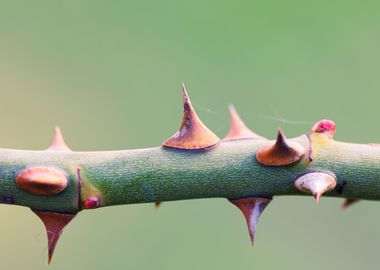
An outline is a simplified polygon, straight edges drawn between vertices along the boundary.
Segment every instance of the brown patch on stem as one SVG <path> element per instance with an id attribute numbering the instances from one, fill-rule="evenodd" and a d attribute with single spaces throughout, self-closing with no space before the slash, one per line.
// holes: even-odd
<path id="1" fill-rule="evenodd" d="M 43 222 L 47 232 L 48 244 L 48 263 L 50 264 L 54 251 L 56 245 L 59 239 L 64 228 L 75 216 L 75 214 L 64 214 L 60 213 L 46 212 L 34 211 L 37 215 L 42 221 Z"/>
<path id="2" fill-rule="evenodd" d="M 63 191 L 67 187 L 68 181 L 66 175 L 61 171 L 57 169 L 50 167 L 31 167 L 25 169 L 19 173 L 16 177 L 16 182 L 19 189 L 38 195 L 49 196 L 55 195 Z"/>
<path id="3" fill-rule="evenodd" d="M 229 201 L 232 203 L 240 209 L 244 216 L 246 220 L 251 240 L 253 246 L 254 243 L 257 224 L 262 213 L 266 207 L 271 201 L 272 200 L 268 198 L 256 197 L 251 198 L 234 199 Z"/>
<path id="4" fill-rule="evenodd" d="M 52 141 L 51 145 L 45 150 L 62 151 L 71 151 L 71 150 L 66 144 L 63 138 L 61 131 L 59 127 L 56 127 L 55 130 L 55 134 Z"/>
<path id="5" fill-rule="evenodd" d="M 298 161 L 301 159 L 305 152 L 305 150 L 303 146 L 295 142 L 288 141 L 282 131 L 279 128 L 277 139 L 273 145 L 264 147 L 259 150 L 256 154 L 256 158 L 258 162 L 264 165 L 269 166 L 280 166 L 289 165 Z"/>
<path id="6" fill-rule="evenodd" d="M 163 146 L 173 148 L 191 150 L 202 149 L 210 147 L 218 143 L 221 140 L 202 123 L 195 111 L 191 103 L 189 98 L 184 84 L 182 82 L 183 97 L 184 113 L 182 123 L 180 129 L 170 138 L 163 143 Z"/>
<path id="7" fill-rule="evenodd" d="M 267 139 L 255 133 L 247 127 L 238 114 L 234 106 L 230 104 L 229 108 L 230 116 L 230 129 L 227 135 L 223 140 L 226 141 L 232 140 L 247 139 L 260 139 L 265 140 Z"/>

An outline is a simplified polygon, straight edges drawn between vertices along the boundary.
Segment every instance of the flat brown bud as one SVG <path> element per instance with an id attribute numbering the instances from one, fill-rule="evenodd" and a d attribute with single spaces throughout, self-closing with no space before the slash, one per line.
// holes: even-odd
<path id="1" fill-rule="evenodd" d="M 38 195 L 49 196 L 55 195 L 61 192 L 66 188 L 68 181 L 66 175 L 61 171 L 57 169 L 50 167 L 30 167 L 21 171 L 16 177 L 16 182 L 19 189 Z"/>
<path id="2" fill-rule="evenodd" d="M 170 138 L 163 143 L 163 146 L 173 148 L 191 150 L 201 149 L 208 148 L 218 143 L 221 140 L 202 123 L 195 111 L 191 103 L 184 85 L 182 83 L 183 97 L 184 113 L 182 123 L 180 129 Z"/>
<path id="3" fill-rule="evenodd" d="M 230 119 L 230 129 L 227 135 L 223 140 L 226 141 L 230 140 L 249 139 L 260 139 L 265 140 L 267 139 L 255 133 L 247 127 L 238 114 L 236 110 L 233 105 L 229 105 Z"/>
<path id="4" fill-rule="evenodd" d="M 288 141 L 283 133 L 279 129 L 276 142 L 272 145 L 261 148 L 256 154 L 256 158 L 259 163 L 268 166 L 282 166 L 289 165 L 298 161 L 301 159 L 305 152 L 304 147 L 298 143 L 294 142 Z"/>

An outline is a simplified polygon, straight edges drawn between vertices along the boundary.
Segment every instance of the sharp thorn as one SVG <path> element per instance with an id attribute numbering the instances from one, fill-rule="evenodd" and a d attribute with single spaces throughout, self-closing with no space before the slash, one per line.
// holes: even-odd
<path id="1" fill-rule="evenodd" d="M 50 146 L 45 150 L 62 151 L 71 151 L 71 150 L 66 144 L 63 138 L 61 131 L 59 127 L 56 127 L 55 130 L 55 134 L 52 141 Z"/>
<path id="2" fill-rule="evenodd" d="M 256 158 L 258 162 L 264 165 L 269 166 L 282 166 L 289 165 L 298 161 L 304 156 L 305 150 L 303 146 L 298 143 L 289 141 L 285 136 L 280 128 L 278 131 L 276 142 L 272 145 L 261 148 L 256 154 Z"/>
<path id="3" fill-rule="evenodd" d="M 229 201 L 232 203 L 240 209 L 244 216 L 246 220 L 249 232 L 252 245 L 254 244 L 256 228 L 260 217 L 262 213 L 266 207 L 271 201 L 272 200 L 268 198 L 256 197 L 250 197 L 252 198 L 232 199 Z"/>
<path id="4" fill-rule="evenodd" d="M 213 146 L 219 142 L 220 140 L 214 133 L 207 128 L 199 118 L 194 109 L 189 98 L 185 85 L 182 83 L 183 100 L 184 112 L 182 123 L 180 129 L 171 137 L 163 143 L 163 146 L 171 148 L 183 149 L 188 150 L 192 150 L 205 149 Z"/>
<path id="5" fill-rule="evenodd" d="M 226 141 L 230 140 L 247 139 L 260 139 L 265 140 L 267 139 L 255 133 L 247 127 L 238 114 L 234 106 L 230 104 L 229 108 L 230 116 L 230 127 L 229 131 L 227 135 L 223 140 Z"/>
<path id="6" fill-rule="evenodd" d="M 56 245 L 60 237 L 62 232 L 65 227 L 75 216 L 74 214 L 67 214 L 47 212 L 34 211 L 37 215 L 42 221 L 43 222 L 47 232 L 48 244 L 48 263 L 49 265 L 53 256 Z"/>

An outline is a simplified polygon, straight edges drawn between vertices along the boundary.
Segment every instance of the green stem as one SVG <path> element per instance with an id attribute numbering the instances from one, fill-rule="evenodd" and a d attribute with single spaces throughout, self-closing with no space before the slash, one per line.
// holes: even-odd
<path id="1" fill-rule="evenodd" d="M 12 203 L 29 207 L 39 211 L 74 213 L 81 209 L 83 201 L 92 196 L 100 197 L 101 206 L 141 203 L 203 198 L 222 197 L 231 199 L 252 196 L 260 196 L 269 197 L 281 195 L 311 195 L 297 190 L 293 183 L 299 177 L 311 171 L 326 171 L 336 175 L 337 187 L 325 196 L 374 200 L 380 200 L 380 147 L 332 141 L 326 144 L 312 143 L 306 135 L 289 140 L 299 143 L 307 149 L 312 149 L 300 161 L 292 165 L 271 167 L 259 164 L 255 157 L 256 152 L 265 145 L 273 144 L 273 141 L 250 139 L 223 141 L 208 150 L 190 151 L 162 147 L 138 150 L 103 152 L 28 151 L 0 149 L 0 200 L 4 203 Z M 53 196 L 36 195 L 19 189 L 14 179 L 20 171 L 31 166 L 44 166 L 55 167 L 66 172 L 69 180 L 67 188 L 62 192 Z M 312 154 L 313 162 L 309 160 L 309 154 Z"/>

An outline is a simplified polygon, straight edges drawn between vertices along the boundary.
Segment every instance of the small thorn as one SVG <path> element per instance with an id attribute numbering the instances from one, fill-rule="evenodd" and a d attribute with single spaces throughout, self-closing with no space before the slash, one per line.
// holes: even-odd
<path id="1" fill-rule="evenodd" d="M 220 140 L 216 135 L 205 126 L 199 118 L 194 109 L 191 103 L 184 84 L 182 83 L 183 98 L 184 112 L 182 123 L 180 129 L 170 138 L 163 143 L 163 146 L 173 148 L 190 150 L 193 149 L 203 149 L 208 148 L 217 144 Z"/>
<path id="2" fill-rule="evenodd" d="M 310 193 L 313 195 L 317 203 L 319 203 L 321 196 L 326 192 L 328 192 L 334 189 L 336 185 L 336 181 L 335 177 L 327 173 L 321 172 L 312 172 L 304 175 L 298 178 L 294 183 L 295 187 L 300 191 Z"/>
<path id="3" fill-rule="evenodd" d="M 18 188 L 33 194 L 45 196 L 52 196 L 57 194 L 61 192 L 67 188 L 68 180 L 64 172 L 52 167 L 40 167 L 30 167 L 23 170 L 16 176 L 16 183 Z"/>
<path id="4" fill-rule="evenodd" d="M 257 224 L 262 213 L 266 207 L 271 201 L 272 200 L 268 198 L 256 197 L 251 198 L 234 199 L 229 201 L 232 203 L 240 209 L 244 216 L 246 220 L 251 240 L 253 246 L 254 243 Z"/>
<path id="5" fill-rule="evenodd" d="M 357 199 L 348 198 L 344 200 L 341 206 L 343 208 L 341 209 L 346 209 L 352 205 L 353 204 L 358 202 L 359 201 L 361 200 Z"/>
<path id="6" fill-rule="evenodd" d="M 305 148 L 298 143 L 290 141 L 289 142 L 283 133 L 279 128 L 276 142 L 272 145 L 261 148 L 256 154 L 256 158 L 258 162 L 264 165 L 269 166 L 280 166 L 289 165 L 298 161 L 302 158 L 305 152 Z"/>
<path id="7" fill-rule="evenodd" d="M 55 130 L 55 134 L 52 141 L 51 145 L 45 150 L 62 151 L 71 151 L 71 150 L 66 144 L 63 138 L 61 131 L 59 127 L 56 127 Z"/>
<path id="8" fill-rule="evenodd" d="M 332 139 L 336 129 L 336 125 L 333 121 L 324 119 L 325 120 L 321 120 L 314 124 L 314 125 L 311 130 L 311 132 L 318 133 L 326 135 L 328 139 Z"/>
<path id="9" fill-rule="evenodd" d="M 255 133 L 248 128 L 242 120 L 238 114 L 234 106 L 230 104 L 229 108 L 230 116 L 230 129 L 228 135 L 222 140 L 226 141 L 230 140 L 247 139 L 260 139 L 265 140 L 267 139 Z"/>
<path id="10" fill-rule="evenodd" d="M 155 206 L 157 210 L 161 205 L 163 203 L 159 202 L 155 202 Z"/>
<path id="11" fill-rule="evenodd" d="M 64 214 L 60 213 L 46 212 L 34 211 L 37 215 L 42 221 L 43 222 L 47 232 L 48 244 L 48 264 L 50 264 L 54 251 L 56 245 L 65 227 L 75 216 L 74 214 Z"/>

